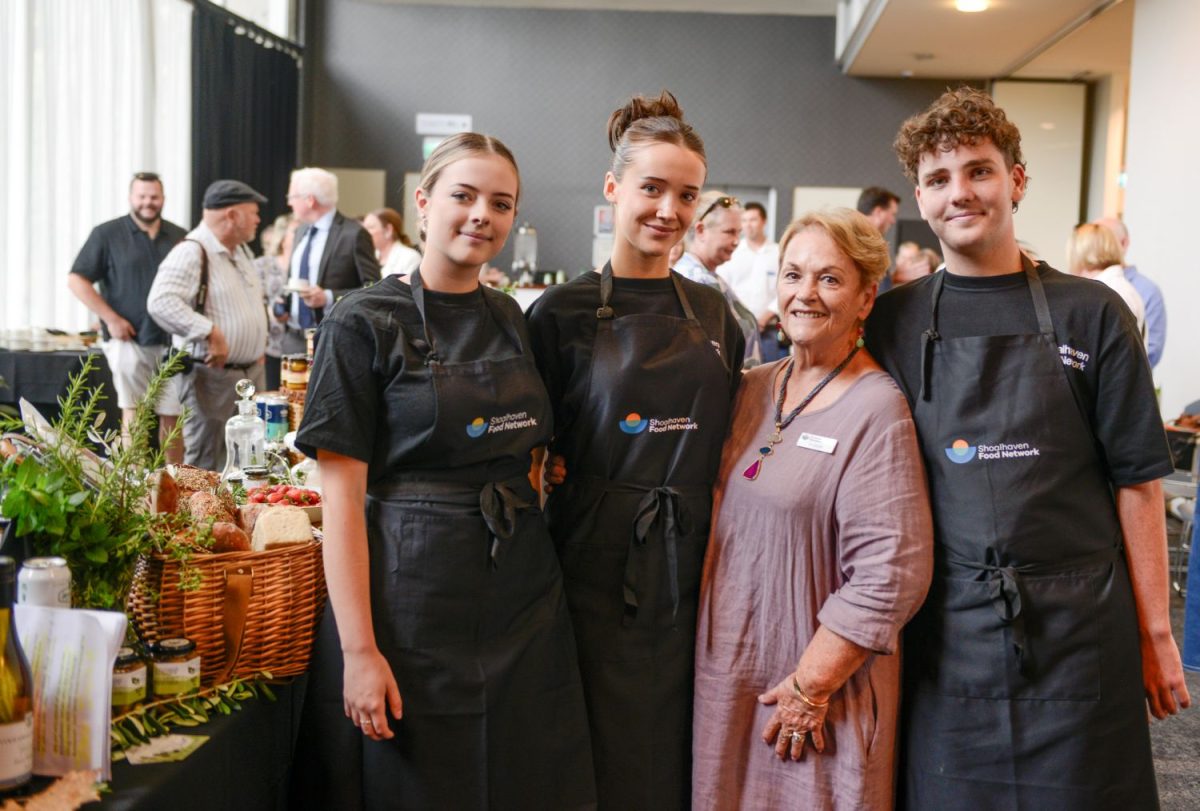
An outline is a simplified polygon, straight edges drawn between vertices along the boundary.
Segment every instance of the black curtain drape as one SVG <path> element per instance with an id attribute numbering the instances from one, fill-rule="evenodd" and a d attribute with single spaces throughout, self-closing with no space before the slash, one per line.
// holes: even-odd
<path id="1" fill-rule="evenodd" d="M 299 95 L 300 47 L 276 36 L 204 0 L 195 0 L 192 45 L 193 88 L 192 143 L 194 219 L 199 222 L 204 191 L 213 180 L 229 178 L 246 182 L 270 199 L 261 212 L 264 225 L 287 210 L 286 195 L 290 171 L 296 167 Z"/>

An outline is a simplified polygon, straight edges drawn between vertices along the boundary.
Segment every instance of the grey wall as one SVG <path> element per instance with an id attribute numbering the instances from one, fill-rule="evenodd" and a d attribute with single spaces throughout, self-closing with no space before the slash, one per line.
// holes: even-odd
<path id="1" fill-rule="evenodd" d="M 885 186 L 902 195 L 901 217 L 919 217 L 890 146 L 901 120 L 925 106 L 952 81 L 861 80 L 844 76 L 834 62 L 834 18 L 666 13 L 496 10 L 377 4 L 360 0 L 313 0 L 309 6 L 303 158 L 313 165 L 388 169 L 388 204 L 401 210 L 403 172 L 421 168 L 421 139 L 413 132 L 416 112 L 470 113 L 476 129 L 498 136 L 514 151 L 522 171 L 523 190 L 519 219 L 534 223 L 539 235 L 539 267 L 576 272 L 590 264 L 592 206 L 602 203 L 601 186 L 610 155 L 606 139 L 607 115 L 633 93 L 672 89 L 707 145 L 710 184 L 775 186 L 779 195 L 778 223 L 791 220 L 791 190 L 796 185 Z M 497 263 L 506 268 L 511 259 L 507 248 Z"/>

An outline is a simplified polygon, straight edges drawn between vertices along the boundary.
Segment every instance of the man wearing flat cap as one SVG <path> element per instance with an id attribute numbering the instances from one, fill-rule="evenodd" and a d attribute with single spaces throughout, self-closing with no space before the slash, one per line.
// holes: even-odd
<path id="1" fill-rule="evenodd" d="M 151 317 L 173 337 L 173 345 L 187 350 L 196 362 L 183 379 L 182 398 L 189 413 L 183 429 L 186 463 L 219 472 L 225 465 L 224 426 L 235 410 L 235 383 L 249 377 L 261 391 L 265 386 L 264 357 L 267 335 L 267 318 L 260 281 L 252 263 L 253 257 L 244 244 L 255 236 L 260 219 L 259 206 L 268 200 L 248 185 L 236 180 L 217 180 L 208 187 L 203 198 L 203 222 L 169 253 L 159 267 L 146 304 Z"/>

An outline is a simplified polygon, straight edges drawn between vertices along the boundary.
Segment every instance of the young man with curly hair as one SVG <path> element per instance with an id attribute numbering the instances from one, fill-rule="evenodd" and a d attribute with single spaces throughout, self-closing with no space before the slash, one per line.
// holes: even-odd
<path id="1" fill-rule="evenodd" d="M 927 110 L 903 123 L 894 145 L 923 217 L 940 239 L 946 269 L 881 296 L 867 326 L 868 348 L 903 389 L 913 409 L 929 479 L 936 531 L 936 572 L 927 603 L 905 631 L 905 701 L 899 805 L 909 808 L 1157 808 L 1146 711 L 1162 719 L 1190 703 L 1169 621 L 1164 514 L 1159 478 L 1171 471 L 1148 362 L 1130 312 L 1111 289 L 1028 260 L 1018 248 L 1012 216 L 1029 187 L 1018 130 L 984 92 L 963 88 L 945 93 Z"/>

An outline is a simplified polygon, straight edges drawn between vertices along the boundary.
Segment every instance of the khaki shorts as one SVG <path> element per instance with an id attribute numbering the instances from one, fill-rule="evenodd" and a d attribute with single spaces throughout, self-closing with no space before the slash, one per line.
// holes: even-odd
<path id="1" fill-rule="evenodd" d="M 133 409 L 144 395 L 150 380 L 166 350 L 165 346 L 141 346 L 134 341 L 114 340 L 104 341 L 103 350 L 111 372 L 116 390 L 118 407 L 122 409 Z M 178 374 L 167 382 L 155 411 L 162 416 L 178 416 L 181 412 L 181 385 Z"/>

